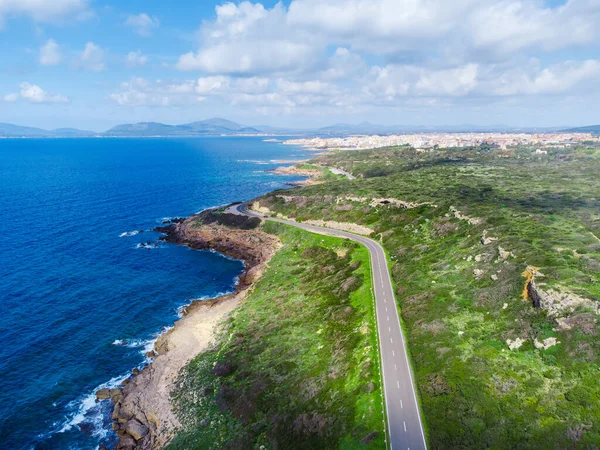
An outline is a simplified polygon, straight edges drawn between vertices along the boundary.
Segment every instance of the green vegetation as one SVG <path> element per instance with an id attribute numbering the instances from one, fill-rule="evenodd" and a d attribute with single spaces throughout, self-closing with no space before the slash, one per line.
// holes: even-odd
<path id="1" fill-rule="evenodd" d="M 226 208 L 221 208 L 214 210 L 207 210 L 202 212 L 195 217 L 194 223 L 200 225 L 206 225 L 214 223 L 232 228 L 246 230 L 255 229 L 260 225 L 261 221 L 259 218 L 224 213 Z"/>
<path id="2" fill-rule="evenodd" d="M 598 315 L 592 305 L 600 300 L 600 153 L 597 147 L 546 149 L 548 154 L 536 154 L 535 148 L 500 149 L 489 145 L 475 148 L 424 151 L 402 148 L 338 152 L 317 157 L 314 163 L 340 168 L 358 177 L 355 181 L 333 178 L 321 184 L 285 191 L 285 199 L 274 193 L 260 199 L 260 205 L 285 216 L 300 220 L 317 219 L 356 223 L 371 227 L 390 255 L 394 279 L 430 440 L 430 449 L 462 448 L 533 449 L 577 448 L 592 449 L 600 447 L 600 349 Z M 540 290 L 562 292 L 566 297 L 590 300 L 552 314 L 543 308 L 535 308 L 521 296 L 527 279 L 522 274 L 528 266 L 536 266 L 542 274 L 535 281 Z M 552 337 L 560 343 L 541 349 L 538 344 Z M 510 349 L 508 343 L 522 338 L 522 346 Z M 407 209 L 387 198 L 412 203 Z"/>
<path id="3" fill-rule="evenodd" d="M 213 348 L 195 358 L 181 374 L 174 397 L 178 414 L 185 428 L 168 447 L 174 449 L 259 449 L 349 449 L 384 448 L 383 410 L 368 250 L 350 241 L 308 233 L 295 228 L 267 222 L 263 229 L 278 236 L 283 245 L 254 289 L 222 328 Z"/>

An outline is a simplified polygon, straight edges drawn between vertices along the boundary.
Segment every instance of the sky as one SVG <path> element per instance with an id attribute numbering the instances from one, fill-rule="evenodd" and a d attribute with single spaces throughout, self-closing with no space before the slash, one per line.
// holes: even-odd
<path id="1" fill-rule="evenodd" d="M 0 0 L 0 122 L 49 128 L 70 127 L 101 131 L 117 124 L 150 121 L 177 124 L 214 117 L 224 117 L 248 125 L 312 127 L 367 121 L 387 125 L 438 125 L 574 126 L 600 124 L 600 0 L 312 0 L 217 2 L 207 0 L 149 1 L 135 0 Z"/>

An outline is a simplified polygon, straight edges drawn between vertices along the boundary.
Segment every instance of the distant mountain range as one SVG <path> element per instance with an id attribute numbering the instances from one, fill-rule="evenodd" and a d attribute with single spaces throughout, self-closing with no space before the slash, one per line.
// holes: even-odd
<path id="1" fill-rule="evenodd" d="M 596 134 L 600 133 L 600 125 L 592 125 L 594 126 L 589 126 L 579 127 L 567 129 L 562 131 L 566 132 L 575 133 L 592 133 Z"/>
<path id="2" fill-rule="evenodd" d="M 96 135 L 97 133 L 90 131 L 81 130 L 70 128 L 63 128 L 52 130 L 46 130 L 38 128 L 22 126 L 4 123 L 0 123 L 0 136 L 7 137 L 84 137 Z"/>
<path id="3" fill-rule="evenodd" d="M 236 135 L 292 135 L 315 136 L 338 136 L 368 134 L 416 133 L 437 132 L 549 132 L 554 131 L 600 133 L 600 126 L 585 127 L 563 130 L 559 127 L 545 128 L 518 128 L 499 125 L 493 126 L 462 125 L 456 126 L 389 126 L 373 124 L 366 122 L 355 125 L 342 123 L 315 129 L 299 129 L 274 127 L 265 125 L 255 126 L 242 125 L 232 121 L 220 118 L 214 118 L 180 125 L 169 125 L 156 122 L 147 122 L 118 125 L 104 132 L 97 132 L 68 128 L 62 128 L 51 130 L 0 123 L 0 137 L 53 137 L 57 138 L 72 137 L 168 137 Z"/>

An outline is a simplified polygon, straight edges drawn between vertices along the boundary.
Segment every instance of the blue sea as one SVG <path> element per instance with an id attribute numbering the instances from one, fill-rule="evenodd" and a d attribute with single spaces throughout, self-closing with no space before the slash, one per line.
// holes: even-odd
<path id="1" fill-rule="evenodd" d="M 307 158 L 304 150 L 251 137 L 217 137 L 184 139 L 0 139 L 0 221 L 2 225 L 0 257 L 0 449 L 96 449 L 102 441 L 110 447 L 115 438 L 110 429 L 108 402 L 95 403 L 95 391 L 102 387 L 116 386 L 135 368 L 147 363 L 145 355 L 158 335 L 178 319 L 177 309 L 195 299 L 206 298 L 232 291 L 243 264 L 209 251 L 196 251 L 162 242 L 152 248 L 138 247 L 143 242 L 157 243 L 160 234 L 150 231 L 169 217 L 185 216 L 213 206 L 251 199 L 302 177 L 272 175 L 264 170 L 283 165 L 275 161 Z"/>

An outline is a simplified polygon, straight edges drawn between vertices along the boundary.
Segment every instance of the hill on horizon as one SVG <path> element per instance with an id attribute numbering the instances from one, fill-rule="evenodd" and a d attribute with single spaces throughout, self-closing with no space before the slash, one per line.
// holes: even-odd
<path id="1" fill-rule="evenodd" d="M 590 125 L 592 126 L 577 127 L 564 130 L 561 130 L 561 131 L 573 133 L 600 133 L 600 125 Z"/>

